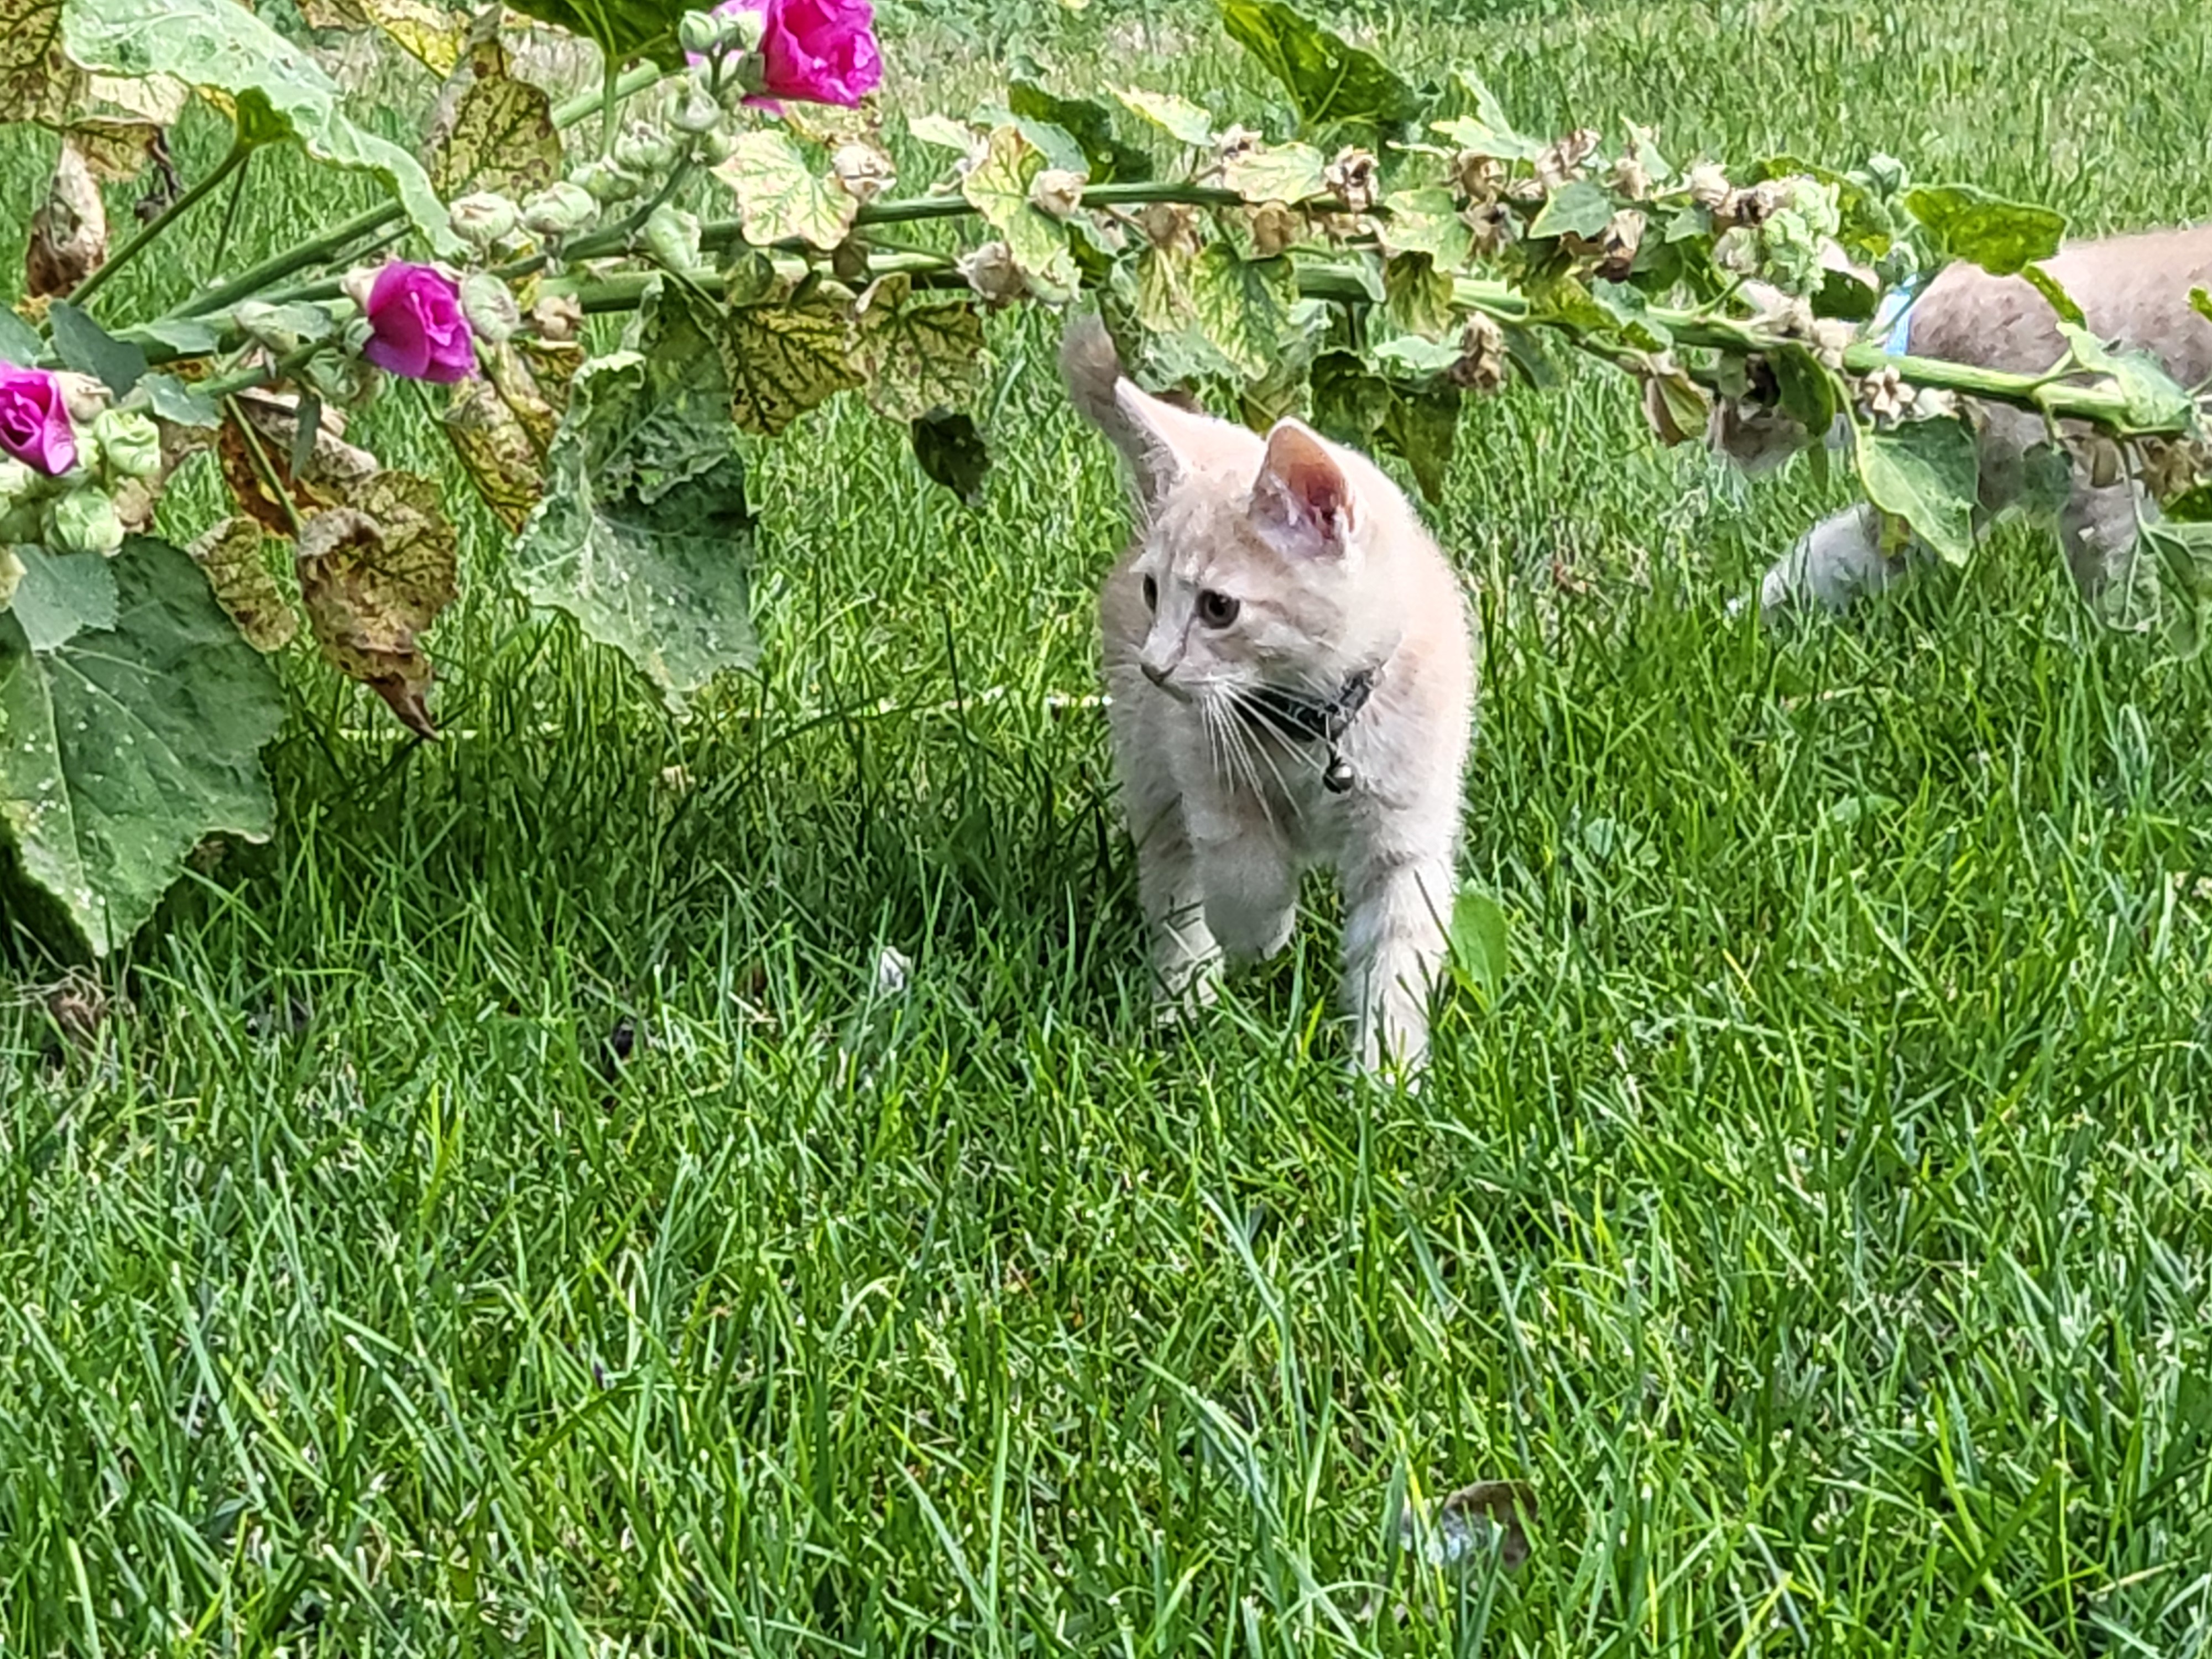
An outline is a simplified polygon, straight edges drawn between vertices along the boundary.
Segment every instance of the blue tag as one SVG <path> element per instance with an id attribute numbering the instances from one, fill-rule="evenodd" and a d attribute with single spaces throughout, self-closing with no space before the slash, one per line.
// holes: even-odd
<path id="1" fill-rule="evenodd" d="M 1907 355 L 1911 306 L 1920 286 L 1917 277 L 1906 280 L 1885 295 L 1867 329 L 1867 337 L 1887 354 L 1895 356 Z"/>

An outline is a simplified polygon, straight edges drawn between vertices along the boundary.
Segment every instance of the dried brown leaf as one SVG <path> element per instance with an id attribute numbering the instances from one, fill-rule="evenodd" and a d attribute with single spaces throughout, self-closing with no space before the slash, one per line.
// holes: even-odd
<path id="1" fill-rule="evenodd" d="M 326 658 L 342 672 L 376 690 L 404 725 L 426 738 L 438 736 L 425 701 L 434 674 L 418 636 L 456 597 L 458 550 L 454 531 L 440 507 L 436 484 L 414 475 L 385 471 L 348 490 L 347 504 L 316 513 L 302 526 L 295 561 L 312 630 Z"/>
<path id="2" fill-rule="evenodd" d="M 83 151 L 73 138 L 63 142 L 44 202 L 33 215 L 25 257 L 25 292 L 31 296 L 66 296 L 107 258 L 108 224 L 98 183 Z"/>

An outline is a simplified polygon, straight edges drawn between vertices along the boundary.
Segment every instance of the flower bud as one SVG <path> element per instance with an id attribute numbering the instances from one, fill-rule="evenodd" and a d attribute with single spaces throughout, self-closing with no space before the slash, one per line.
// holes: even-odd
<path id="1" fill-rule="evenodd" d="M 583 323 L 584 315 L 580 301 L 568 295 L 548 295 L 541 296 L 532 307 L 531 321 L 538 337 L 550 343 L 566 343 L 574 339 Z"/>
<path id="2" fill-rule="evenodd" d="M 999 307 L 1022 298 L 1027 291 L 1027 282 L 1006 243 L 996 240 L 981 246 L 958 260 L 958 269 L 975 293 L 989 303 Z"/>
<path id="3" fill-rule="evenodd" d="M 640 233 L 641 239 L 653 258 L 664 267 L 680 271 L 693 270 L 700 264 L 702 226 L 697 216 L 665 203 L 652 210 Z"/>
<path id="4" fill-rule="evenodd" d="M 492 192 L 477 192 L 456 200 L 449 208 L 449 227 L 455 235 L 479 250 L 487 250 L 513 235 L 520 219 L 518 207 L 506 197 Z"/>
<path id="5" fill-rule="evenodd" d="M 106 472 L 111 479 L 153 477 L 161 468 L 161 447 L 159 430 L 147 416 L 111 409 L 102 413 L 93 423 L 89 430 L 103 459 Z"/>
<path id="6" fill-rule="evenodd" d="M 672 123 L 678 131 L 695 136 L 712 131 L 722 125 L 725 112 L 714 100 L 698 89 L 693 88 L 687 94 L 682 105 L 671 117 Z"/>
<path id="7" fill-rule="evenodd" d="M 685 12 L 679 20 L 678 27 L 678 43 L 687 54 L 705 57 L 715 53 L 722 46 L 725 32 L 725 20 L 721 15 L 710 11 L 692 10 Z"/>
<path id="8" fill-rule="evenodd" d="M 1055 220 L 1066 221 L 1080 209 L 1086 178 L 1083 173 L 1059 168 L 1047 168 L 1038 173 L 1030 185 L 1030 203 Z"/>
<path id="9" fill-rule="evenodd" d="M 459 288 L 462 311 L 476 337 L 491 344 L 502 344 L 522 326 L 520 305 L 507 285 L 491 273 L 479 271 L 467 276 Z"/>
<path id="10" fill-rule="evenodd" d="M 663 173 L 675 160 L 675 148 L 665 136 L 635 122 L 614 146 L 613 159 L 620 168 L 631 174 L 650 176 Z"/>
<path id="11" fill-rule="evenodd" d="M 895 172 L 890 158 L 878 148 L 869 143 L 854 143 L 839 147 L 832 156 L 832 167 L 836 178 L 848 193 L 864 204 L 880 197 L 894 180 Z"/>
<path id="12" fill-rule="evenodd" d="M 599 159 L 586 162 L 571 174 L 570 181 L 583 190 L 596 202 L 603 204 L 617 204 L 635 198 L 641 189 L 641 182 L 609 160 Z"/>
<path id="13" fill-rule="evenodd" d="M 66 554 L 111 556 L 121 547 L 125 531 L 112 501 L 100 489 L 87 488 L 76 489 L 49 502 L 45 512 L 43 540 L 52 550 Z"/>
<path id="14" fill-rule="evenodd" d="M 536 195 L 522 206 L 522 222 L 531 232 L 540 236 L 556 238 L 573 234 L 592 223 L 597 216 L 597 206 L 590 194 L 578 185 L 564 180 Z"/>

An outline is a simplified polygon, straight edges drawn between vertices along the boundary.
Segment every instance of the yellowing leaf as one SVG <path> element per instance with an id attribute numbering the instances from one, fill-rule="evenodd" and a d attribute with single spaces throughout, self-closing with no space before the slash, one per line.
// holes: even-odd
<path id="1" fill-rule="evenodd" d="M 981 382 L 984 335 L 981 317 L 968 301 L 915 300 L 909 278 L 902 275 L 884 278 L 870 289 L 856 323 L 849 363 L 865 382 L 870 406 L 890 420 L 913 421 L 937 409 L 955 409 L 973 396 Z"/>
<path id="2" fill-rule="evenodd" d="M 434 677 L 417 637 L 456 597 L 458 553 L 455 532 L 441 509 L 437 485 L 414 475 L 387 471 L 376 474 L 349 492 L 350 504 L 313 514 L 301 527 L 295 562 L 311 628 L 325 657 L 343 673 L 374 690 L 410 729 L 428 738 L 437 735 L 424 698 Z"/>
<path id="3" fill-rule="evenodd" d="M 1179 96 L 1153 93 L 1139 89 L 1120 89 L 1114 94 L 1127 109 L 1164 130 L 1180 143 L 1193 147 L 1206 147 L 1213 143 L 1212 116 L 1205 109 Z"/>
<path id="4" fill-rule="evenodd" d="M 64 118 L 79 77 L 64 52 L 61 39 L 64 8 L 61 0 L 0 0 L 0 122 L 33 121 L 52 125 Z"/>
<path id="5" fill-rule="evenodd" d="M 1273 146 L 1255 144 L 1227 158 L 1223 164 L 1223 183 L 1252 204 L 1274 201 L 1294 204 L 1327 193 L 1325 158 L 1320 151 L 1302 143 Z"/>
<path id="6" fill-rule="evenodd" d="M 238 515 L 219 521 L 187 549 L 202 570 L 217 601 L 251 647 L 265 654 L 282 649 L 296 635 L 299 621 L 296 605 L 280 588 L 265 556 L 270 539 L 252 516 Z"/>
<path id="7" fill-rule="evenodd" d="M 780 434 L 799 414 L 860 381 L 847 363 L 848 320 L 843 307 L 827 293 L 819 292 L 801 301 L 749 307 L 730 313 L 725 325 L 732 416 L 742 428 L 770 436 Z"/>
<path id="8" fill-rule="evenodd" d="M 823 252 L 833 249 L 846 239 L 860 204 L 833 177 L 818 177 L 788 135 L 771 127 L 746 132 L 737 140 L 729 156 L 712 170 L 736 194 L 747 240 L 757 247 L 793 239 Z"/>
<path id="9" fill-rule="evenodd" d="M 1291 307 L 1296 301 L 1295 276 L 1289 259 L 1246 261 L 1224 243 L 1209 244 L 1192 263 L 1189 294 L 1193 319 L 1204 339 L 1243 378 L 1255 381 L 1265 376 L 1277 356 Z"/>
<path id="10" fill-rule="evenodd" d="M 489 374 L 456 385 L 441 418 L 447 434 L 483 498 L 512 532 L 519 532 L 544 493 L 543 461 L 544 447 L 558 418 L 541 399 L 535 400 L 532 422 L 526 424 Z M 545 437 L 538 439 L 532 428 L 542 411 Z M 529 371 L 516 363 L 514 372 L 526 378 Z"/>
<path id="11" fill-rule="evenodd" d="M 963 197 L 1001 236 L 1018 268 L 1035 284 L 1042 284 L 1048 298 L 1072 292 L 1079 279 L 1065 225 L 1035 205 L 1030 198 L 1031 185 L 1048 165 L 1046 155 L 1016 127 L 1000 126 L 991 133 L 983 159 L 961 180 Z"/>
<path id="12" fill-rule="evenodd" d="M 503 53 L 495 49 L 478 53 L 471 79 L 451 109 L 451 118 L 431 139 L 431 176 L 441 194 L 449 199 L 476 191 L 495 191 L 520 200 L 547 187 L 562 175 L 562 143 L 553 123 L 550 97 L 542 88 L 507 74 Z"/>

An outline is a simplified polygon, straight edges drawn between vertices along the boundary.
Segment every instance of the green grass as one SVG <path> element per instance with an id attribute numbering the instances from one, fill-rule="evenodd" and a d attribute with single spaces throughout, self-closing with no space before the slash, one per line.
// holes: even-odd
<path id="1" fill-rule="evenodd" d="M 295 661 L 296 720 L 275 756 L 283 833 L 192 879 L 114 981 L 131 1000 L 94 1051 L 58 1055 L 26 960 L 0 1013 L 0 1651 L 295 1654 L 2199 1654 L 2212 1647 L 2212 702 L 2203 675 L 2094 632 L 2043 548 L 2021 540 L 1847 627 L 1768 641 L 1723 607 L 1818 505 L 1802 485 L 1750 489 L 1645 441 L 1615 380 L 1475 410 L 1439 525 L 1480 588 L 1491 644 L 1465 865 L 1511 912 L 1512 973 L 1497 1007 L 1449 1006 L 1422 1095 L 1351 1088 L 1333 1020 L 1333 903 L 1192 1039 L 1148 1029 L 1132 883 L 1096 716 L 1046 701 L 1091 689 L 1090 589 L 1124 532 L 1110 456 L 1065 416 L 1034 326 L 997 337 L 994 488 L 975 514 L 927 489 L 891 432 L 840 407 L 761 457 L 763 670 L 678 728 L 617 667 L 502 596 L 498 544 L 472 515 L 467 593 L 437 635 L 445 744 L 408 746 L 372 701 Z M 1842 164 L 1877 148 L 2106 226 L 2212 213 L 2204 119 L 2212 12 L 2180 0 L 2110 9 L 1937 0 L 1892 15 L 1831 3 L 1497 8 L 1385 32 L 1401 59 L 1478 62 L 1530 125 L 1656 118 L 1676 155 L 1789 149 Z M 1248 84 L 1201 22 L 1100 5 L 893 13 L 891 58 L 951 76 L 960 35 L 1037 50 L 1078 84 L 1109 72 L 1200 90 Z M 1542 1507 L 1525 1571 L 1417 1583 L 1390 1528 L 1396 1506 L 1481 1477 L 1532 1480 Z M 270 168 L 241 199 L 231 265 L 366 198 Z M 165 294 L 213 268 L 214 212 L 130 281 Z M 393 464 L 441 465 L 382 410 L 364 428 Z M 9 140 L 8 199 L 27 200 L 41 155 Z M 872 989 L 884 946 L 914 960 L 903 996 Z M 188 177 L 220 148 L 204 126 L 179 137 Z"/>

